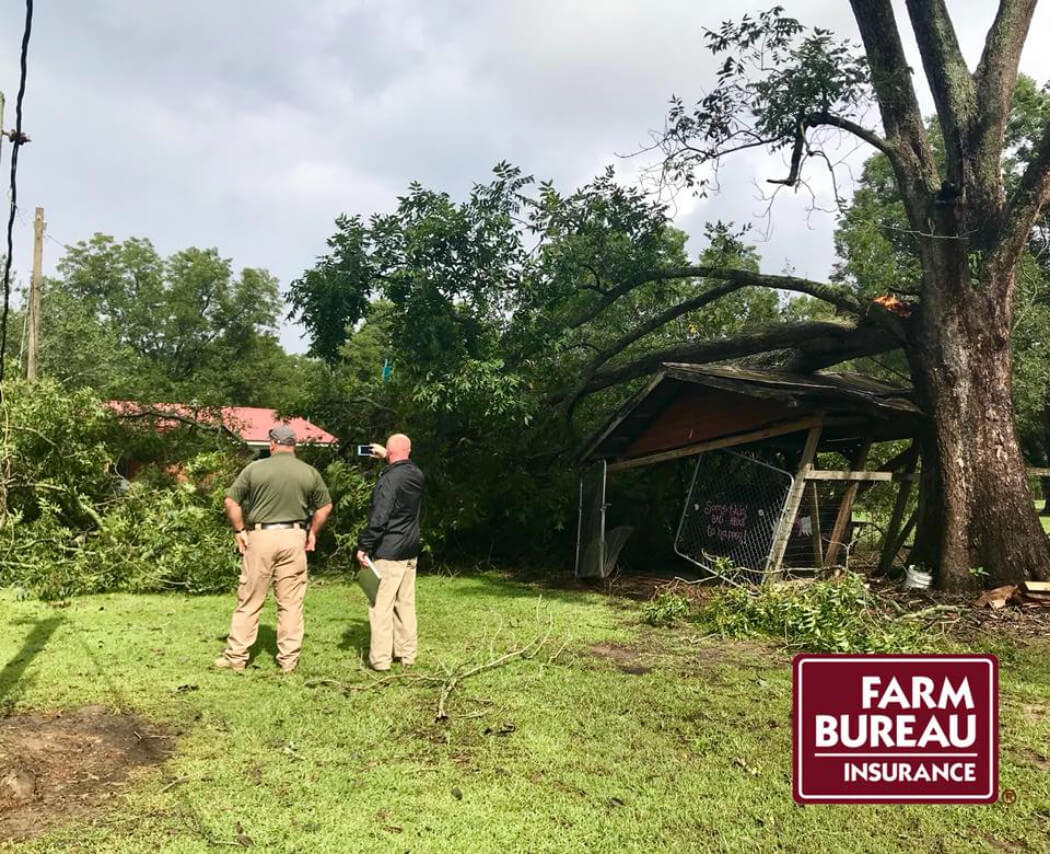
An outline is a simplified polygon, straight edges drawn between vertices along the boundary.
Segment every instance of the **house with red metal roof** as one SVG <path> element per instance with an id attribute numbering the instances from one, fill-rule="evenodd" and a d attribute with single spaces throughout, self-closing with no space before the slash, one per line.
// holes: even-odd
<path id="1" fill-rule="evenodd" d="M 160 432 L 171 429 L 181 424 L 194 423 L 223 430 L 239 439 L 250 449 L 259 450 L 267 448 L 269 443 L 268 431 L 278 424 L 287 424 L 296 432 L 298 443 L 323 446 L 333 446 L 339 441 L 334 435 L 301 417 L 280 418 L 276 410 L 259 407 L 199 407 L 183 404 L 164 403 L 156 404 L 141 404 L 129 401 L 109 401 L 105 405 L 122 418 L 149 418 L 153 420 L 154 428 Z"/>

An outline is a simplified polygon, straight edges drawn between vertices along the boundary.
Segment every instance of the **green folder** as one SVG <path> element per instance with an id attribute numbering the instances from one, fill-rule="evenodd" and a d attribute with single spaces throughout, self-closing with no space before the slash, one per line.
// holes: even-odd
<path id="1" fill-rule="evenodd" d="M 373 562 L 368 558 L 366 558 L 366 566 L 362 566 L 358 571 L 356 578 L 358 585 L 362 588 L 370 603 L 374 607 L 381 579 L 381 575 Z"/>

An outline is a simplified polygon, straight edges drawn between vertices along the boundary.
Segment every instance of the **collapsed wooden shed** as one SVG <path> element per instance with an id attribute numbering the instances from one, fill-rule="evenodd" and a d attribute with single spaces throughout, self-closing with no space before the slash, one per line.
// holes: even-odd
<path id="1" fill-rule="evenodd" d="M 908 527 L 905 518 L 918 455 L 914 440 L 923 416 L 909 389 L 892 386 L 867 377 L 843 373 L 792 374 L 787 372 L 668 363 L 592 437 L 578 457 L 586 470 L 581 478 L 576 570 L 579 576 L 605 576 L 613 569 L 619 549 L 629 532 L 619 528 L 606 531 L 606 477 L 617 472 L 692 457 L 698 458 L 675 540 L 676 553 L 713 573 L 729 568 L 753 581 L 775 579 L 782 575 L 789 544 L 806 541 L 803 563 L 817 569 L 842 564 L 847 554 L 854 526 L 853 509 L 858 492 L 881 482 L 896 491 L 879 562 L 888 563 L 899 551 Z M 866 468 L 873 444 L 898 440 L 912 442 L 876 470 Z M 819 507 L 817 484 L 836 483 L 835 500 Z M 819 460 L 842 459 L 836 468 L 820 468 Z"/>

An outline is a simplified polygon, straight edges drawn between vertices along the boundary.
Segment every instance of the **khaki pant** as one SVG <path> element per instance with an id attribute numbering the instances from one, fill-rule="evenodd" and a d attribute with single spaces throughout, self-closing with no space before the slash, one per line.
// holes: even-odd
<path id="1" fill-rule="evenodd" d="M 404 664 L 412 664 L 417 654 L 417 624 L 415 602 L 416 559 L 398 561 L 377 559 L 375 563 L 381 577 L 375 604 L 369 610 L 371 636 L 369 662 L 373 668 L 381 670 L 389 669 L 393 657 L 399 657 Z"/>
<path id="2" fill-rule="evenodd" d="M 249 651 L 257 639 L 259 616 L 267 597 L 269 586 L 273 582 L 277 611 L 277 660 L 283 671 L 294 668 L 300 655 L 304 634 L 304 603 L 307 585 L 306 531 L 299 529 L 270 529 L 248 531 L 248 547 L 242 559 L 242 571 L 237 592 L 237 604 L 233 613 L 225 657 L 236 665 L 247 663 Z"/>

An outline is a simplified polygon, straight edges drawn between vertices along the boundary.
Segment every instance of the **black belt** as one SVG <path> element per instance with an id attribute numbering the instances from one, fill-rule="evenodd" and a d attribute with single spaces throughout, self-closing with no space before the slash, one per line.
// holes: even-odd
<path id="1" fill-rule="evenodd" d="M 257 523 L 250 526 L 252 530 L 290 529 L 305 529 L 305 523 L 300 521 L 292 522 Z"/>

